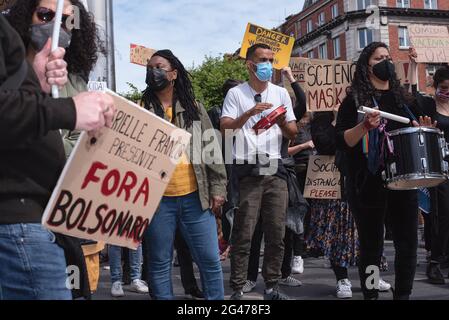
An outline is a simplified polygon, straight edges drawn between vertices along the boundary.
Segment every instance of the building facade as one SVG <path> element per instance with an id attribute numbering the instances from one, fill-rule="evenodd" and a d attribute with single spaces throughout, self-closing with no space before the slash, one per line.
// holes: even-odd
<path id="1" fill-rule="evenodd" d="M 412 24 L 425 24 L 449 26 L 449 0 L 306 0 L 302 11 L 297 14 L 287 17 L 285 23 L 278 27 L 279 31 L 289 35 L 293 35 L 296 39 L 294 50 L 292 55 L 320 59 L 357 60 L 364 47 L 370 43 L 376 41 L 384 42 L 390 46 L 392 58 L 396 61 L 407 61 L 410 43 L 408 35 L 408 27 Z M 419 68 L 419 88 L 423 91 L 429 91 L 429 80 L 438 66 L 421 64 Z"/>

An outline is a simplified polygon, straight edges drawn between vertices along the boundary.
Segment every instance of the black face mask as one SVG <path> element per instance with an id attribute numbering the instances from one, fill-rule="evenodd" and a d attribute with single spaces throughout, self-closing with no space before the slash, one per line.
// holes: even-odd
<path id="1" fill-rule="evenodd" d="M 159 92 L 167 88 L 170 84 L 170 82 L 167 77 L 167 71 L 166 71 L 162 69 L 156 69 L 148 68 L 147 70 L 146 83 L 152 91 Z"/>
<path id="2" fill-rule="evenodd" d="M 379 79 L 383 81 L 387 81 L 394 77 L 395 75 L 395 65 L 389 60 L 385 60 L 373 66 L 373 74 Z"/>

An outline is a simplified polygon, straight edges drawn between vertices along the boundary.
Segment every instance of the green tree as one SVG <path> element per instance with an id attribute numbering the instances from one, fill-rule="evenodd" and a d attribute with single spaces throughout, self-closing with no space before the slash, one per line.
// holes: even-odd
<path id="1" fill-rule="evenodd" d="M 222 106 L 224 98 L 222 90 L 225 80 L 232 79 L 246 81 L 248 80 L 248 73 L 243 61 L 229 56 L 221 57 L 213 57 L 207 56 L 203 64 L 190 71 L 192 77 L 192 81 L 195 93 L 197 99 L 203 103 L 207 110 L 209 110 L 216 106 Z"/>
<path id="2" fill-rule="evenodd" d="M 130 90 L 128 92 L 120 93 L 121 96 L 135 103 L 139 103 L 141 101 L 143 93 L 133 84 L 129 82 L 127 82 L 127 84 L 130 88 Z"/>

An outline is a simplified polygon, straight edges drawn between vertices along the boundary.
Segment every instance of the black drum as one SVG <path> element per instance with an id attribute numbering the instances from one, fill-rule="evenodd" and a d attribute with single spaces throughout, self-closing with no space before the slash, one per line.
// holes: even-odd
<path id="1" fill-rule="evenodd" d="M 426 128 L 405 128 L 390 133 L 391 140 L 394 152 L 392 156 L 387 160 L 386 167 L 383 177 L 388 189 L 393 190 L 415 190 L 421 188 L 430 188 L 435 187 L 445 182 L 448 178 L 448 164 L 445 160 L 449 153 L 446 141 L 442 132 L 438 129 Z"/>

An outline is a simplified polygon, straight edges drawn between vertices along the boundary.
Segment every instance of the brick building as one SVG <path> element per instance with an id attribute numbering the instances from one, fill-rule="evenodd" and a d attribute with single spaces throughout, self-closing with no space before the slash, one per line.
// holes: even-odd
<path id="1" fill-rule="evenodd" d="M 294 35 L 296 39 L 293 56 L 298 56 L 322 59 L 357 60 L 359 55 L 365 46 L 374 41 L 384 42 L 390 46 L 392 58 L 396 61 L 408 60 L 409 41 L 407 28 L 411 24 L 449 25 L 449 0 L 306 0 L 302 11 L 286 18 L 285 22 L 276 29 L 286 34 Z M 436 69 L 438 65 L 419 65 L 419 88 L 423 91 L 428 91 L 429 83 L 428 79 Z"/>

